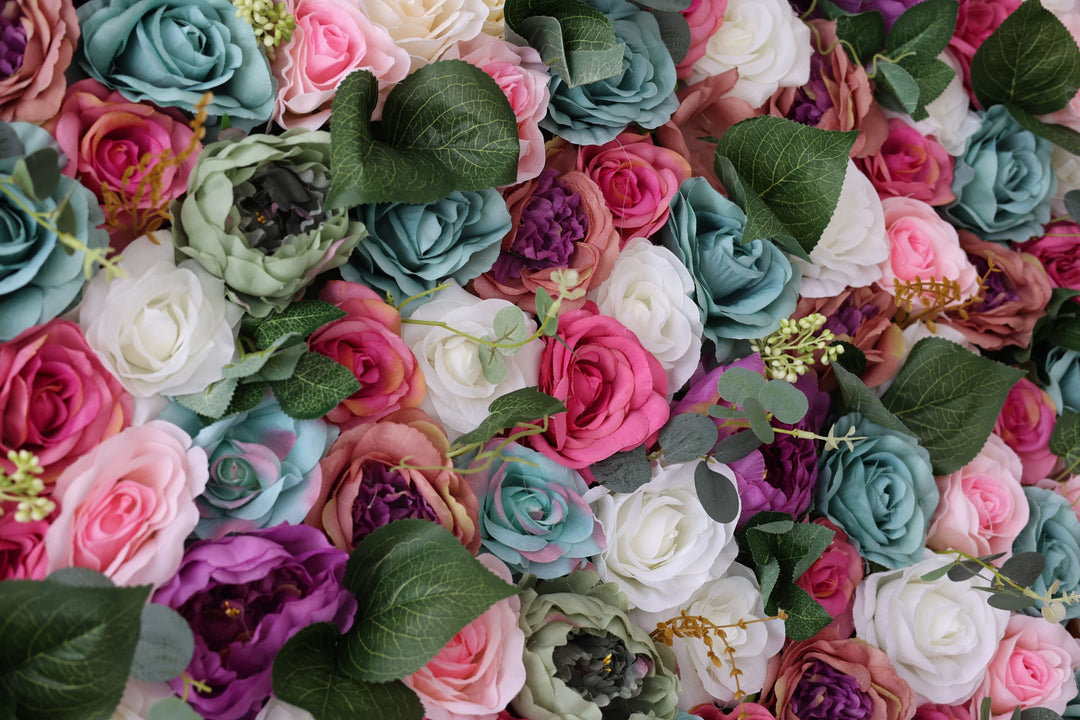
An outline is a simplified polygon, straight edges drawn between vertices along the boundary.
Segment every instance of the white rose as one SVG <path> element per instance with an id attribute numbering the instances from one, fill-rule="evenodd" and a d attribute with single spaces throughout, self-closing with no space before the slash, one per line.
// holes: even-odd
<path id="1" fill-rule="evenodd" d="M 360 8 L 371 21 L 387 29 L 397 46 L 407 51 L 412 59 L 412 71 L 438 58 L 455 42 L 469 40 L 480 34 L 493 9 L 483 0 L 411 0 L 407 2 L 400 0 L 357 0 Z"/>
<path id="2" fill-rule="evenodd" d="M 948 563 L 948 558 L 932 556 L 916 564 L 899 570 L 869 574 L 856 590 L 853 615 L 857 638 L 873 644 L 886 653 L 899 674 L 918 694 L 918 705 L 929 702 L 950 705 L 968 700 L 981 682 L 987 666 L 1003 637 L 1009 612 L 989 607 L 986 594 L 973 589 L 973 581 L 954 582 L 945 577 L 928 583 L 919 577 Z"/>
<path id="3" fill-rule="evenodd" d="M 681 687 L 679 707 L 692 707 L 717 700 L 725 704 L 735 700 L 736 685 L 729 656 L 724 653 L 729 645 L 734 651 L 734 665 L 740 671 L 739 688 L 746 693 L 756 693 L 762 689 L 766 679 L 768 662 L 783 648 L 785 637 L 784 623 L 780 619 L 749 623 L 766 616 L 759 586 L 752 570 L 738 563 L 732 563 L 725 575 L 698 588 L 685 605 L 672 607 L 660 613 L 647 613 L 637 610 L 630 611 L 629 616 L 638 626 L 651 629 L 659 623 L 678 616 L 683 609 L 689 615 L 702 617 L 725 630 L 727 644 L 714 637 L 713 649 L 723 664 L 716 666 L 708 656 L 708 649 L 701 640 L 693 638 L 674 638 L 673 650 L 680 670 Z M 737 627 L 741 620 L 748 622 L 743 628 Z"/>
<path id="4" fill-rule="evenodd" d="M 110 720 L 146 720 L 152 706 L 162 699 L 176 696 L 170 686 L 164 683 L 150 683 L 136 680 L 129 678 L 119 705 L 113 713 Z"/>
<path id="5" fill-rule="evenodd" d="M 178 395 L 200 391 L 222 377 L 222 367 L 233 359 L 237 329 L 242 313 L 239 307 L 227 301 L 223 281 L 209 274 L 193 259 L 174 264 L 172 239 L 168 232 L 156 232 L 156 245 L 149 235 L 138 239 L 125 248 L 120 265 L 127 275 L 110 280 L 101 272 L 86 287 L 83 300 L 78 309 L 78 323 L 85 333 L 88 344 L 96 351 L 103 362 L 133 396 Z"/>
<path id="6" fill-rule="evenodd" d="M 797 16 L 786 0 L 729 0 L 720 28 L 708 40 L 704 56 L 694 64 L 690 84 L 735 68 L 738 72 L 738 81 L 727 95 L 743 99 L 754 107 L 761 107 L 780 87 L 797 86 L 808 83 L 812 51 L 810 29 Z"/>
<path id="7" fill-rule="evenodd" d="M 912 125 L 923 135 L 934 136 L 951 156 L 958 156 L 963 153 L 968 139 L 979 127 L 981 123 L 977 114 L 970 109 L 970 99 L 963 86 L 963 77 L 961 67 L 949 51 L 945 50 L 937 57 L 955 70 L 955 75 L 941 95 L 925 107 L 930 116 Z M 886 111 L 887 116 L 903 117 L 910 122 L 908 115 L 900 115 Z"/>
<path id="8" fill-rule="evenodd" d="M 444 426 L 451 441 L 477 427 L 488 415 L 488 407 L 492 401 L 509 392 L 537 384 L 542 343 L 539 339 L 529 342 L 512 355 L 504 356 L 507 369 L 506 377 L 499 383 L 492 383 L 484 378 L 478 354 L 479 343 L 442 327 L 415 324 L 405 321 L 401 335 L 416 357 L 427 384 L 427 392 L 421 407 Z M 513 305 L 507 301 L 498 299 L 481 300 L 452 282 L 450 287 L 440 291 L 432 301 L 422 306 L 411 315 L 409 320 L 442 322 L 460 332 L 475 337 L 494 336 L 494 318 L 499 311 Z M 526 316 L 526 330 L 531 334 L 536 331 L 536 323 Z"/>
<path id="9" fill-rule="evenodd" d="M 1068 214 L 1065 208 L 1064 201 L 1065 194 L 1072 190 L 1080 189 L 1080 156 L 1075 155 L 1055 145 L 1052 152 L 1052 163 L 1057 179 L 1057 190 L 1051 201 L 1051 211 L 1053 217 L 1063 216 Z"/>
<path id="10" fill-rule="evenodd" d="M 878 193 L 868 178 L 849 159 L 841 193 L 836 209 L 820 240 L 810 254 L 812 264 L 793 257 L 793 262 L 802 268 L 801 295 L 814 298 L 836 296 L 847 287 L 863 287 L 881 278 L 880 264 L 889 258 L 889 239 L 885 229 L 884 211 Z"/>
<path id="11" fill-rule="evenodd" d="M 590 503 L 607 539 L 607 547 L 595 560 L 596 568 L 602 580 L 616 583 L 628 598 L 630 606 L 648 612 L 658 612 L 674 606 L 683 606 L 698 588 L 710 580 L 720 577 L 732 563 L 738 551 L 733 537 L 738 517 L 726 524 L 718 523 L 706 514 L 695 491 L 694 473 L 701 460 L 663 467 L 654 463 L 652 480 L 631 493 L 611 493 L 601 486 L 593 488 L 583 497 Z M 734 474 L 727 466 L 710 461 L 710 467 L 735 483 Z"/>
<path id="12" fill-rule="evenodd" d="M 1069 14 L 1080 10 L 1080 4 L 1075 0 L 1043 0 L 1042 4 L 1047 9 L 1051 11 L 1064 21 Z"/>
<path id="13" fill-rule="evenodd" d="M 282 701 L 272 695 L 268 702 L 259 712 L 253 720 L 314 720 L 314 716 L 306 710 Z"/>
<path id="14" fill-rule="evenodd" d="M 602 314 L 615 318 L 636 334 L 645 349 L 657 358 L 668 377 L 669 398 L 688 381 L 700 361 L 703 327 L 699 310 L 692 298 L 694 287 L 693 279 L 686 268 L 670 250 L 652 244 L 645 238 L 634 238 L 621 251 L 609 277 L 590 295 Z"/>

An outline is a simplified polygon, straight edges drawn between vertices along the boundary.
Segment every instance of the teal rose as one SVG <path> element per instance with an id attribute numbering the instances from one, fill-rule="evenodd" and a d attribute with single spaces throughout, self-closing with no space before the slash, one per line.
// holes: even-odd
<path id="1" fill-rule="evenodd" d="M 860 413 L 849 413 L 838 420 L 833 429 L 835 436 L 842 436 L 854 427 L 854 435 L 866 439 L 855 440 L 851 449 L 842 443 L 837 449 L 824 452 L 819 462 L 818 508 L 846 532 L 863 557 L 891 569 L 903 568 L 922 559 L 928 526 L 940 499 L 928 453 L 913 437 L 889 430 L 866 419 Z"/>
<path id="2" fill-rule="evenodd" d="M 246 119 L 248 126 L 268 120 L 273 109 L 277 90 L 268 62 L 257 41 L 251 26 L 237 16 L 236 7 L 227 0 L 92 0 L 77 10 L 82 34 L 78 55 L 79 64 L 90 76 L 135 102 L 148 101 L 160 106 L 177 107 L 192 113 L 206 91 L 214 94 L 207 111 L 212 116 L 228 115 L 233 121 Z"/>
<path id="3" fill-rule="evenodd" d="M 108 243 L 108 233 L 96 227 L 105 221 L 95 195 L 74 179 L 61 175 L 50 195 L 40 198 L 34 197 L 14 182 L 13 177 L 19 167 L 25 169 L 25 158 L 36 152 L 54 153 L 58 172 L 66 163 L 55 141 L 47 131 L 35 125 L 19 122 L 0 124 L 0 181 L 4 184 L 0 197 L 0 341 L 9 341 L 28 328 L 45 323 L 64 312 L 74 302 L 87 279 L 84 272 L 85 252 L 68 253 L 55 230 L 60 222 L 58 211 L 67 203 L 72 235 L 88 248 L 103 249 Z M 47 223 L 39 222 L 31 213 L 40 213 Z"/>
<path id="4" fill-rule="evenodd" d="M 1048 382 L 1046 390 L 1059 411 L 1080 412 L 1080 352 L 1073 350 L 1055 346 L 1047 353 L 1044 366 Z"/>
<path id="5" fill-rule="evenodd" d="M 952 188 L 957 200 L 945 209 L 945 214 L 957 224 L 974 232 L 985 240 L 1023 242 L 1034 236 L 1043 235 L 1043 226 L 1050 221 L 1050 201 L 1056 190 L 1056 176 L 1051 164 L 1052 144 L 1020 126 L 1003 105 L 995 105 L 983 114 L 981 125 L 968 140 L 964 153 L 956 161 Z"/>
<path id="6" fill-rule="evenodd" d="M 197 260 L 208 272 L 224 280 L 228 297 L 257 318 L 287 307 L 320 273 L 343 264 L 366 232 L 362 223 L 350 219 L 344 210 L 333 211 L 323 205 L 330 186 L 330 133 L 297 129 L 276 136 L 257 134 L 233 141 L 220 141 L 204 147 L 189 177 L 186 197 L 173 203 L 173 240 L 179 252 Z"/>
<path id="7" fill-rule="evenodd" d="M 779 328 L 781 319 L 789 317 L 795 309 L 801 277 L 800 268 L 792 265 L 784 253 L 768 239 L 742 240 L 747 218 L 741 208 L 717 192 L 703 177 L 694 177 L 683 182 L 671 203 L 671 214 L 657 235 L 659 242 L 673 252 L 690 272 L 694 280 L 694 299 L 699 308 L 704 325 L 704 334 L 715 346 L 717 359 L 721 361 L 735 354 L 737 341 L 763 337 Z"/>
<path id="8" fill-rule="evenodd" d="M 1031 551 L 1039 552 L 1045 559 L 1045 565 L 1041 574 L 1029 587 L 1040 596 L 1045 594 L 1050 586 L 1059 583 L 1053 595 L 1072 594 L 1080 591 L 1080 520 L 1066 498 L 1050 489 L 1026 485 L 1023 489 L 1029 505 L 1029 521 L 1014 542 L 1012 549 L 1014 554 Z M 1065 604 L 1066 618 L 1071 619 L 1080 617 L 1080 603 Z M 1026 610 L 1029 614 L 1038 614 L 1043 604 L 1040 600 L 1034 607 Z"/>

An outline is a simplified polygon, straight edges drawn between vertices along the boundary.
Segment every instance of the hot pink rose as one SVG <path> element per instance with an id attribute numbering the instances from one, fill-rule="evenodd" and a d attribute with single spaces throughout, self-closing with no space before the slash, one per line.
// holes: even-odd
<path id="1" fill-rule="evenodd" d="M 15 519 L 16 503 L 10 502 L 0 507 L 4 514 L 0 516 L 0 581 L 12 579 L 28 579 L 37 580 L 44 579 L 48 572 L 48 559 L 45 551 L 44 536 L 50 524 L 45 520 L 25 522 L 20 522 Z"/>
<path id="2" fill-rule="evenodd" d="M 50 572 L 62 567 L 84 567 L 104 573 L 119 585 L 162 585 L 177 571 L 183 555 L 184 542 L 200 518 L 194 500 L 204 489 L 209 475 L 207 454 L 182 430 L 169 422 L 157 420 L 131 427 L 105 441 L 68 467 L 57 479 L 54 494 L 61 510 L 45 536 Z"/>
<path id="3" fill-rule="evenodd" d="M 913 720 L 972 720 L 971 715 L 966 707 L 958 705 L 953 706 L 927 703 L 917 707 Z"/>
<path id="4" fill-rule="evenodd" d="M 972 58 L 979 47 L 1015 9 L 1019 7 L 1023 0 L 960 0 L 956 28 L 949 44 L 963 71 L 964 86 L 970 91 L 970 66 Z"/>
<path id="5" fill-rule="evenodd" d="M 515 596 L 497 602 L 455 635 L 426 666 L 402 680 L 421 697 L 427 720 L 494 720 L 523 687 L 526 678 L 523 656 L 525 640 L 524 631 L 517 625 L 521 599 Z M 512 581 L 511 572 L 504 563 L 493 555 L 485 554 L 477 557 L 482 564 L 508 583 Z"/>
<path id="6" fill-rule="evenodd" d="M 1048 442 L 1056 421 L 1056 409 L 1050 396 L 1027 378 L 1022 378 L 1010 389 L 993 431 L 1020 457 L 1023 469 L 1021 481 L 1026 485 L 1033 484 L 1050 473 L 1058 458 L 1048 450 Z"/>
<path id="7" fill-rule="evenodd" d="M 662 367 L 655 357 L 643 348 L 636 336 L 613 318 L 597 314 L 595 303 L 588 302 L 583 309 L 568 312 L 560 317 L 557 339 L 547 338 L 541 360 L 539 389 L 565 403 L 568 411 L 552 417 L 547 432 L 527 438 L 534 449 L 571 468 L 582 469 L 617 452 L 634 449 L 662 427 L 669 417 L 669 408 L 666 401 L 667 379 Z"/>
<path id="8" fill-rule="evenodd" d="M 345 429 L 376 420 L 400 409 L 420 406 L 426 391 L 424 377 L 412 352 L 401 339 L 401 320 L 399 312 L 372 290 L 357 283 L 332 280 L 320 292 L 319 299 L 335 305 L 347 313 L 345 317 L 319 328 L 308 339 L 308 348 L 333 359 L 352 371 L 362 388 L 325 415 L 327 420 Z"/>
<path id="9" fill-rule="evenodd" d="M 1044 236 L 1025 243 L 1021 246 L 1023 251 L 1031 254 L 1040 260 L 1053 286 L 1080 290 L 1080 225 L 1069 220 L 1063 220 L 1046 226 Z"/>
<path id="10" fill-rule="evenodd" d="M 1027 523 L 1030 509 L 1020 481 L 1022 470 L 1020 459 L 997 435 L 990 435 L 979 454 L 959 470 L 936 479 L 941 498 L 928 531 L 927 546 L 936 551 L 957 550 L 978 556 L 1010 551 L 1017 536 Z"/>
<path id="11" fill-rule="evenodd" d="M 403 80 L 410 70 L 410 60 L 407 52 L 396 45 L 387 30 L 368 19 L 355 2 L 348 0 L 292 0 L 286 4 L 296 19 L 296 27 L 292 39 L 277 51 L 271 66 L 279 88 L 273 119 L 283 128 L 303 127 L 314 131 L 324 125 L 330 117 L 332 100 L 338 85 L 351 72 L 360 69 L 370 71 L 384 88 Z"/>
<path id="12" fill-rule="evenodd" d="M 52 117 L 60 106 L 66 85 L 65 72 L 70 64 L 81 31 L 72 0 L 5 0 L 0 8 L 0 29 L 5 45 L 0 65 L 0 121 L 44 122 Z"/>
<path id="13" fill-rule="evenodd" d="M 729 711 L 725 711 L 712 704 L 696 706 L 690 710 L 690 714 L 698 716 L 706 720 L 775 720 L 775 717 L 769 709 L 757 703 L 744 702 Z"/>
<path id="14" fill-rule="evenodd" d="M 864 574 L 862 559 L 856 549 L 851 545 L 846 534 L 837 526 L 827 519 L 817 519 L 816 523 L 832 529 L 835 535 L 826 550 L 796 582 L 833 617 L 833 621 L 816 636 L 823 639 L 840 639 L 850 637 L 854 630 L 852 611 L 855 589 L 862 580 Z"/>
<path id="15" fill-rule="evenodd" d="M 1006 625 L 1005 635 L 989 664 L 982 684 L 972 697 L 971 710 L 976 718 L 983 698 L 991 697 L 991 717 L 995 720 L 1007 720 L 1018 705 L 1022 710 L 1034 707 L 1043 707 L 1060 714 L 1077 694 L 1075 674 L 1080 667 L 1080 640 L 1071 636 L 1063 625 L 1048 622 L 1041 617 L 1013 614 Z"/>
<path id="16" fill-rule="evenodd" d="M 689 27 L 690 43 L 686 54 L 676 67 L 678 77 L 685 80 L 691 77 L 693 64 L 705 54 L 708 41 L 712 35 L 716 33 L 722 23 L 727 6 L 727 0 L 692 0 L 689 6 L 681 12 Z"/>
<path id="17" fill-rule="evenodd" d="M 72 322 L 55 319 L 44 325 L 28 329 L 9 342 L 0 344 L 0 406 L 2 413 L 0 424 L 0 468 L 13 469 L 6 457 L 9 450 L 24 449 L 34 453 L 45 470 L 43 479 L 50 482 L 68 465 L 106 439 L 115 435 L 131 422 L 132 400 L 117 379 L 109 373 L 87 343 L 81 329 Z"/>
<path id="18" fill-rule="evenodd" d="M 953 159 L 935 139 L 923 135 L 900 118 L 891 118 L 888 122 L 888 136 L 877 152 L 857 162 L 882 196 L 900 196 L 914 198 L 935 206 L 951 202 L 956 198 L 951 188 L 953 177 Z"/>

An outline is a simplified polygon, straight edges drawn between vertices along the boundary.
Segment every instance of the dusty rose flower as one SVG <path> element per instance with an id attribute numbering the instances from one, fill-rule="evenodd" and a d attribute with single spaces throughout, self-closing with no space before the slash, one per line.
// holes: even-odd
<path id="1" fill-rule="evenodd" d="M 972 720 L 971 716 L 967 708 L 961 705 L 945 705 L 929 703 L 924 703 L 917 708 L 913 720 Z"/>
<path id="2" fill-rule="evenodd" d="M 852 611 L 855 590 L 864 575 L 862 558 L 841 529 L 825 517 L 814 521 L 834 531 L 834 537 L 821 556 L 796 580 L 796 584 L 804 590 L 814 599 L 833 617 L 833 621 L 816 636 L 821 639 L 841 639 L 850 637 L 854 630 Z"/>
<path id="3" fill-rule="evenodd" d="M 42 580 L 48 575 L 48 560 L 43 539 L 50 523 L 44 520 L 25 522 L 20 522 L 15 519 L 16 503 L 9 502 L 0 507 L 4 514 L 0 516 L 0 580 L 21 579 Z"/>
<path id="4" fill-rule="evenodd" d="M 924 135 L 900 118 L 889 118 L 888 123 L 888 135 L 877 152 L 863 157 L 859 164 L 874 185 L 882 195 L 911 197 L 935 206 L 946 204 L 956 199 L 951 187 L 953 179 L 953 159 L 936 139 Z"/>
<path id="5" fill-rule="evenodd" d="M 690 713 L 706 720 L 775 720 L 775 717 L 769 709 L 757 703 L 743 702 L 727 712 L 713 704 L 698 705 L 690 709 Z"/>
<path id="6" fill-rule="evenodd" d="M 55 115 L 62 101 L 66 85 L 65 72 L 70 64 L 81 30 L 72 0 L 3 0 L 0 4 L 0 36 L 3 42 L 0 57 L 0 120 L 42 123 Z"/>
<path id="7" fill-rule="evenodd" d="M 1057 457 L 1049 451 L 1048 442 L 1056 421 L 1056 409 L 1053 401 L 1047 393 L 1026 377 L 1021 379 L 1010 389 L 994 428 L 994 433 L 1000 436 L 1004 442 L 1016 452 L 1023 466 L 1022 484 L 1031 485 L 1048 476 L 1057 461 Z"/>
<path id="8" fill-rule="evenodd" d="M 1023 251 L 1032 254 L 1040 260 L 1053 286 L 1080 290 L 1080 225 L 1070 220 L 1063 220 L 1046 226 L 1042 237 L 1034 238 L 1020 246 Z"/>

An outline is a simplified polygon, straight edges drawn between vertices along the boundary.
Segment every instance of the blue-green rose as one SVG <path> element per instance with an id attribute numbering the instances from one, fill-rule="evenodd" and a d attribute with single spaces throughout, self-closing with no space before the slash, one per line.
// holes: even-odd
<path id="1" fill-rule="evenodd" d="M 617 41 L 624 44 L 622 71 L 612 77 L 570 88 L 558 74 L 552 72 L 549 86 L 551 97 L 547 116 L 540 123 L 541 127 L 571 142 L 582 145 L 601 145 L 613 139 L 631 123 L 646 129 L 653 129 L 667 122 L 679 104 L 674 94 L 677 79 L 675 65 L 661 38 L 658 25 L 653 15 L 623 0 L 584 0 L 611 19 Z"/>
<path id="2" fill-rule="evenodd" d="M 1080 352 L 1059 347 L 1053 347 L 1047 354 L 1044 367 L 1048 380 L 1047 391 L 1059 411 L 1080 412 Z"/>
<path id="3" fill-rule="evenodd" d="M 1022 242 L 1042 233 L 1042 228 L 1050 219 L 1050 201 L 1056 190 L 1056 177 L 1051 164 L 1052 144 L 1024 129 L 1014 120 L 1004 105 L 995 105 L 983 114 L 981 127 L 969 138 L 963 155 L 956 160 L 952 187 L 957 200 L 945 209 L 945 214 L 959 225 L 972 231 L 986 240 Z"/>
<path id="4" fill-rule="evenodd" d="M 902 568 L 922 559 L 928 527 L 940 498 L 928 453 L 913 437 L 889 430 L 864 418 L 858 413 L 850 413 L 837 420 L 833 432 L 841 437 L 854 427 L 854 436 L 867 438 L 854 441 L 852 450 L 841 443 L 838 449 L 824 452 L 820 462 L 818 493 L 818 508 L 847 533 L 863 557 L 892 569 Z"/>
<path id="5" fill-rule="evenodd" d="M 396 302 L 432 289 L 442 281 L 452 278 L 462 285 L 490 269 L 500 253 L 502 239 L 511 230 L 511 218 L 505 202 L 495 189 L 488 189 L 478 192 L 454 192 L 444 198 L 427 204 L 381 203 L 360 206 L 354 210 L 370 234 L 354 251 L 347 265 L 341 268 L 342 277 L 392 294 Z M 410 303 L 409 309 L 413 310 L 421 303 Z"/>
<path id="6" fill-rule="evenodd" d="M 84 272 L 84 251 L 68 253 L 54 230 L 60 222 L 57 212 L 66 199 L 71 212 L 73 235 L 88 248 L 104 248 L 108 243 L 108 234 L 96 227 L 104 222 L 104 217 L 94 195 L 74 179 L 61 176 L 50 196 L 39 199 L 31 196 L 14 182 L 12 175 L 25 170 L 25 158 L 35 152 L 56 152 L 57 171 L 67 163 L 54 140 L 47 131 L 35 125 L 21 123 L 0 123 L 0 182 L 4 183 L 0 197 L 0 341 L 8 341 L 26 329 L 44 323 L 61 314 L 74 302 L 87 279 Z M 41 213 L 47 224 L 35 220 L 31 213 Z"/>
<path id="7" fill-rule="evenodd" d="M 731 356 L 737 344 L 733 341 L 764 337 L 779 328 L 780 320 L 790 316 L 796 305 L 801 273 L 772 242 L 762 239 L 742 242 L 747 217 L 741 209 L 710 186 L 704 178 L 694 177 L 683 182 L 672 201 L 669 219 L 658 233 L 659 241 L 684 263 L 693 277 L 695 285 L 694 299 L 700 310 L 705 329 L 703 334 L 715 344 L 717 359 L 721 361 Z"/>
<path id="8" fill-rule="evenodd" d="M 277 90 L 267 59 L 260 48 L 251 26 L 237 16 L 236 7 L 227 0 L 93 0 L 77 9 L 82 33 L 78 56 L 80 66 L 95 79 L 135 102 L 148 101 L 160 106 L 173 106 L 192 112 L 205 92 L 214 93 L 206 112 L 213 116 L 228 115 L 233 120 L 247 120 L 249 126 L 270 119 Z"/>
<path id="9" fill-rule="evenodd" d="M 1031 551 L 1039 552 L 1045 559 L 1045 565 L 1041 574 L 1029 587 L 1042 596 L 1055 581 L 1061 582 L 1054 595 L 1069 594 L 1080 591 L 1080 521 L 1067 499 L 1049 489 L 1026 485 L 1023 489 L 1029 504 L 1029 521 L 1013 543 L 1013 554 Z M 1067 619 L 1080 618 L 1080 603 L 1065 604 Z M 1039 601 L 1034 607 L 1024 611 L 1036 615 L 1043 605 Z"/>

